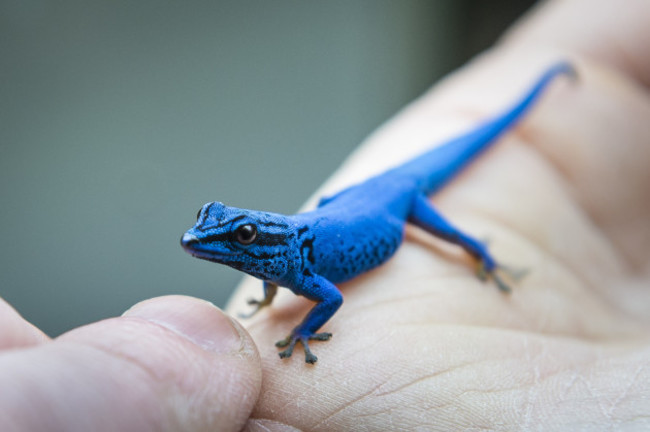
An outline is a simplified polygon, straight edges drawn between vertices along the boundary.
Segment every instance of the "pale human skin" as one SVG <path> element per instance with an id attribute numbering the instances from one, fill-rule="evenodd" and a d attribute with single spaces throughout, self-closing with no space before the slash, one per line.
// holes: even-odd
<path id="1" fill-rule="evenodd" d="M 397 255 L 384 266 L 340 287 L 346 299 L 340 311 L 320 330 L 334 333 L 330 342 L 310 344 L 319 361 L 313 368 L 304 364 L 299 348 L 290 360 L 279 361 L 274 343 L 300 321 L 312 304 L 287 292 L 270 310 L 245 323 L 263 357 L 263 388 L 249 425 L 287 424 L 302 430 L 479 430 L 650 430 L 650 92 L 650 3 L 644 0 L 627 2 L 581 0 L 552 2 L 513 28 L 499 45 L 427 93 L 374 134 L 322 190 L 324 194 L 392 165 L 466 128 L 515 99 L 546 67 L 561 57 L 575 60 L 580 78 L 575 83 L 559 78 L 528 119 L 433 200 L 442 213 L 471 235 L 488 238 L 494 255 L 505 263 L 530 269 L 530 274 L 507 295 L 473 277 L 471 260 L 461 251 L 412 228 Z M 228 308 L 233 313 L 248 310 L 244 299 L 261 296 L 260 282 L 249 279 Z"/>
<path id="2" fill-rule="evenodd" d="M 335 333 L 331 341 L 311 345 L 320 361 L 307 366 L 298 347 L 291 359 L 280 360 L 273 342 L 284 337 L 312 305 L 282 289 L 274 305 L 244 323 L 246 330 L 206 301 L 180 296 L 155 298 L 132 307 L 124 316 L 81 327 L 52 340 L 0 302 L 0 430 L 136 431 L 159 430 L 447 430 L 470 429 L 526 430 L 640 430 L 650 428 L 650 245 L 650 144 L 650 53 L 650 3 L 644 0 L 624 2 L 578 0 L 551 2 L 513 28 L 495 48 L 431 90 L 375 133 L 322 190 L 326 193 L 372 174 L 423 150 L 509 104 L 545 67 L 561 57 L 575 60 L 580 78 L 575 83 L 559 78 L 528 119 L 433 199 L 440 210 L 465 231 L 490 240 L 491 249 L 502 262 L 531 270 L 509 296 L 473 277 L 471 260 L 460 251 L 411 228 L 398 254 L 383 267 L 341 286 L 346 302 L 323 330 Z M 249 311 L 245 298 L 261 296 L 261 282 L 247 279 L 227 309 L 233 314 Z"/>

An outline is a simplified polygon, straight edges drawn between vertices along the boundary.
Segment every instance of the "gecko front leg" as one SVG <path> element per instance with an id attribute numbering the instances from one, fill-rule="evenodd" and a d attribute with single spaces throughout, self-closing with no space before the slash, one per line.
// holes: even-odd
<path id="1" fill-rule="evenodd" d="M 277 292 L 278 286 L 275 284 L 264 280 L 263 284 L 264 294 L 264 298 L 260 300 L 252 298 L 248 299 L 247 303 L 250 305 L 256 306 L 254 310 L 247 314 L 239 314 L 240 318 L 248 319 L 253 316 L 263 308 L 271 304 Z"/>
<path id="2" fill-rule="evenodd" d="M 332 333 L 315 333 L 321 327 L 331 318 L 341 305 L 343 301 L 342 295 L 336 286 L 323 277 L 311 274 L 307 269 L 307 275 L 302 276 L 300 287 L 291 289 L 298 295 L 302 295 L 311 300 L 318 302 L 310 311 L 301 323 L 284 339 L 275 343 L 278 348 L 287 348 L 279 353 L 280 358 L 286 358 L 291 357 L 294 348 L 297 342 L 301 343 L 305 352 L 305 363 L 314 364 L 318 359 L 310 350 L 308 343 L 311 340 L 325 341 L 331 339 Z"/>

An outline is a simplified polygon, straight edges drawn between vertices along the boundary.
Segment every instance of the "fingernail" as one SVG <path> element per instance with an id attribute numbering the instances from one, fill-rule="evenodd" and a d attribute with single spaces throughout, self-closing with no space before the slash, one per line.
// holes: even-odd
<path id="1" fill-rule="evenodd" d="M 206 301 L 184 296 L 165 296 L 144 301 L 135 305 L 125 312 L 123 316 L 140 318 L 160 325 L 183 337 L 206 350 L 217 353 L 225 353 L 238 352 L 245 348 L 242 338 L 242 330 L 236 325 L 232 319 L 211 303 Z"/>

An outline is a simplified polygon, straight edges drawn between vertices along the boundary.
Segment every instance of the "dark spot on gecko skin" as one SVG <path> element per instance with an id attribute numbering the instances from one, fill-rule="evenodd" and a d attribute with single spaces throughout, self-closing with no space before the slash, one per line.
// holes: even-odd
<path id="1" fill-rule="evenodd" d="M 259 222 L 261 225 L 266 226 L 272 226 L 277 227 L 288 228 L 288 225 L 284 223 L 274 222 Z"/>
<path id="2" fill-rule="evenodd" d="M 313 250 L 313 244 L 315 237 L 313 237 L 304 240 L 300 247 L 301 255 L 303 254 L 304 248 L 308 250 L 307 258 L 310 263 L 314 265 L 315 261 Z"/>
<path id="3" fill-rule="evenodd" d="M 259 260 L 269 260 L 278 256 L 274 253 L 264 253 L 264 252 L 257 254 L 255 254 L 250 251 L 243 251 L 244 254 L 252 258 Z"/>
<path id="4" fill-rule="evenodd" d="M 259 237 L 255 243 L 260 246 L 267 246 L 286 245 L 287 236 L 283 234 L 260 233 Z"/>

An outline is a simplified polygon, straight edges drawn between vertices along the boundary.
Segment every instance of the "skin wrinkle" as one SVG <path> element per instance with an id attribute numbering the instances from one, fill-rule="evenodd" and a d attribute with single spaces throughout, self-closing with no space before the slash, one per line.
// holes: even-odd
<path id="1" fill-rule="evenodd" d="M 474 362 L 465 364 L 459 365 L 419 377 L 413 380 L 406 382 L 395 388 L 382 393 L 378 393 L 374 396 L 387 396 L 391 395 L 418 384 L 453 372 L 457 370 L 461 370 L 467 367 L 475 366 L 477 364 Z"/>
<path id="2" fill-rule="evenodd" d="M 599 423 L 611 421 L 611 409 L 608 414 L 608 410 L 603 406 L 603 402 L 591 384 L 585 373 L 580 373 L 578 367 L 581 367 L 589 373 L 593 373 L 595 369 L 598 372 L 598 367 L 603 359 L 601 356 L 583 364 L 579 364 L 565 372 L 573 372 L 567 385 L 565 386 L 564 397 L 568 399 L 569 398 L 568 394 L 577 384 L 581 384 L 589 393 L 592 400 L 594 399 L 598 401 L 598 406 L 600 411 L 603 415 L 603 420 Z M 558 403 L 562 403 L 561 399 Z"/>
<path id="3" fill-rule="evenodd" d="M 243 431 L 247 432 L 254 431 L 256 432 L 261 431 L 278 431 L 280 427 L 283 432 L 302 432 L 302 430 L 298 429 L 293 426 L 284 423 L 269 419 L 263 418 L 250 418 L 246 426 Z M 276 426 L 272 428 L 270 426 Z"/>
<path id="4" fill-rule="evenodd" d="M 313 430 L 317 428 L 322 424 L 327 422 L 331 418 L 337 414 L 337 413 L 342 411 L 349 407 L 353 407 L 355 403 L 364 398 L 367 394 L 371 393 L 383 383 L 379 383 L 377 386 L 372 388 L 365 393 L 361 395 L 356 396 L 355 399 L 348 402 L 342 406 L 338 407 L 335 411 L 327 415 L 327 417 L 318 422 L 315 426 L 313 425 L 307 428 L 307 430 Z M 295 403 L 295 398 L 293 399 L 289 398 L 279 411 L 285 411 L 294 407 L 290 407 Z M 375 340 L 372 345 L 381 345 L 381 340 Z M 350 359 L 354 354 L 346 356 Z M 362 353 L 362 349 L 355 351 Z"/>
<path id="5" fill-rule="evenodd" d="M 454 327 L 458 329 L 492 330 L 494 331 L 535 336 L 537 335 L 553 340 L 570 341 L 574 343 L 583 343 L 594 347 L 602 345 L 604 342 L 608 342 L 612 346 L 620 346 L 630 342 L 635 342 L 640 338 L 632 337 L 627 341 L 617 338 L 614 340 L 608 336 L 601 339 L 594 338 L 588 339 L 586 337 L 567 334 L 551 333 L 544 333 L 536 329 L 521 329 L 496 326 L 491 326 L 484 324 L 468 324 L 446 323 L 433 323 L 426 321 L 411 321 L 409 322 L 401 322 L 392 324 L 395 327 L 415 327 L 420 329 L 424 326 L 434 327 L 438 329 L 442 327 Z"/>
<path id="6" fill-rule="evenodd" d="M 476 426 L 476 422 L 485 419 L 476 419 L 477 415 L 472 413 L 472 408 L 475 404 L 469 404 L 461 405 L 457 397 L 452 398 L 447 398 L 447 402 L 435 406 L 439 410 L 442 408 L 451 408 L 449 407 L 458 408 L 464 414 L 470 414 L 469 416 L 472 420 L 472 424 L 468 424 L 464 416 L 455 416 L 450 424 L 451 428 L 446 428 L 443 430 L 466 430 L 470 428 L 478 427 L 481 430 L 494 430 L 485 426 Z"/>
<path id="7" fill-rule="evenodd" d="M 102 353 L 107 356 L 115 359 L 128 365 L 132 365 L 141 370 L 149 377 L 149 382 L 160 382 L 160 376 L 153 370 L 145 364 L 139 361 L 134 357 L 126 355 L 123 351 L 115 352 L 100 344 L 90 343 L 87 341 L 83 342 L 85 343 L 68 341 L 63 341 L 63 345 L 77 346 L 83 348 L 88 348 Z"/>
<path id="8" fill-rule="evenodd" d="M 539 367 L 539 363 L 534 361 L 538 359 L 543 359 L 544 356 L 547 355 L 546 344 L 542 344 L 542 349 L 540 353 L 533 357 L 530 356 L 530 351 L 528 347 L 529 340 L 527 336 L 523 339 L 524 345 L 525 359 L 528 364 L 533 363 L 533 373 L 534 381 L 533 385 L 529 385 L 526 393 L 525 406 L 525 410 L 523 416 L 523 421 L 524 429 L 529 429 L 531 422 L 533 410 L 539 397 L 540 389 L 539 389 L 541 374 Z"/>
<path id="9" fill-rule="evenodd" d="M 636 381 L 636 379 L 641 373 L 644 369 L 646 367 L 642 364 L 637 367 L 637 368 L 628 382 L 626 386 L 622 389 L 621 393 L 612 403 L 608 411 L 608 415 L 611 419 L 614 411 L 617 407 L 626 397 L 630 389 L 632 388 Z"/>
<path id="10" fill-rule="evenodd" d="M 285 389 L 284 393 L 288 394 L 286 398 L 282 398 L 282 392 L 276 390 L 272 391 L 273 395 L 272 394 L 271 399 L 275 400 L 280 399 L 280 400 L 284 399 L 284 403 L 278 408 L 272 411 L 271 414 L 286 412 L 291 410 L 291 406 L 295 403 L 295 396 L 291 395 L 289 389 Z M 264 387 L 265 383 L 263 381 L 262 388 L 263 393 L 265 389 Z M 283 387 L 276 386 L 275 389 L 283 389 Z M 254 407 L 253 414 L 254 416 L 257 410 Z"/>
<path id="11" fill-rule="evenodd" d="M 348 408 L 352 407 L 358 402 L 364 399 L 376 390 L 381 384 L 376 385 L 378 386 L 373 386 L 367 391 L 359 395 L 355 396 L 355 398 L 350 400 L 338 407 L 332 412 L 327 415 L 326 417 L 319 421 L 314 425 L 313 425 L 308 429 L 313 430 L 328 422 L 328 420 L 335 416 L 340 412 Z"/>
<path id="12" fill-rule="evenodd" d="M 466 395 L 479 394 L 489 394 L 516 393 L 520 392 L 528 388 L 528 394 L 533 391 L 538 394 L 544 390 L 539 388 L 541 386 L 552 378 L 560 376 L 568 370 L 575 370 L 575 367 L 568 369 L 562 369 L 547 375 L 543 378 L 536 377 L 536 381 L 528 386 L 517 386 L 505 388 L 493 389 L 468 389 L 457 394 L 452 398 L 447 398 L 447 402 L 435 407 L 442 408 L 457 405 L 459 399 Z M 530 430 L 529 426 L 540 419 L 533 419 L 530 411 L 537 406 L 535 403 L 527 401 L 526 406 L 527 409 L 523 419 L 525 421 L 520 425 L 525 430 Z M 514 399 L 519 399 L 519 396 L 513 395 Z M 584 363 L 586 364 L 595 363 L 595 361 Z M 514 416 L 516 421 L 517 416 Z M 506 401 L 513 399 L 506 399 Z M 578 365 L 583 366 L 584 364 Z"/>
<path id="13" fill-rule="evenodd" d="M 605 408 L 603 405 L 603 400 L 599 396 L 589 380 L 585 379 L 584 376 L 580 376 L 579 379 L 584 385 L 592 399 L 596 401 L 598 405 L 600 411 L 603 416 L 603 420 L 606 422 L 610 422 L 611 418 L 609 417 Z"/>
<path id="14" fill-rule="evenodd" d="M 434 374 L 430 374 L 418 379 L 410 381 L 388 392 L 382 393 L 378 393 L 374 396 L 384 396 L 399 392 L 399 391 L 427 380 L 438 377 L 443 376 L 447 374 L 466 367 L 474 367 L 480 364 L 496 361 L 493 359 L 488 359 L 488 360 L 469 363 L 445 370 Z M 454 396 L 453 399 L 456 400 L 465 394 L 474 393 L 495 393 L 495 394 L 517 390 L 523 390 L 524 386 L 515 386 L 508 388 L 486 389 L 470 389 L 466 390 L 461 393 Z M 539 372 L 535 378 L 535 384 L 539 385 Z M 548 376 L 558 375 L 564 371 L 560 370 Z M 537 356 L 544 356 L 543 352 Z M 531 389 L 537 387 L 532 385 Z"/>
<path id="15" fill-rule="evenodd" d="M 396 412 L 396 408 L 384 408 L 386 409 L 382 409 L 371 412 L 365 413 L 367 412 L 359 412 L 355 413 L 355 417 L 358 418 L 363 418 L 368 417 L 372 418 L 382 414 L 392 414 L 395 410 Z M 390 430 L 394 430 L 391 427 Z"/>

